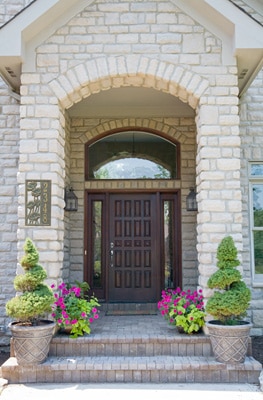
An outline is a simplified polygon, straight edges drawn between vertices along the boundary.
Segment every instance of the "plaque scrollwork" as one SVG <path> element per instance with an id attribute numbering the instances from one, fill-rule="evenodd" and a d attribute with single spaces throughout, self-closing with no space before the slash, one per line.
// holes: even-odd
<path id="1" fill-rule="evenodd" d="M 27 226 L 51 226 L 51 180 L 26 180 L 25 190 L 26 192 L 25 217 L 25 221 Z"/>

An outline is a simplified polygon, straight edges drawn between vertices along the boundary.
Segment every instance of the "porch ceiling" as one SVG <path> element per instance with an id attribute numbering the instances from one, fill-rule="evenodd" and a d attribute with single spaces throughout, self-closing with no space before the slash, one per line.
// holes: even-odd
<path id="1" fill-rule="evenodd" d="M 152 89 L 130 87 L 124 88 L 107 90 L 91 96 L 72 106 L 68 111 L 70 117 L 102 118 L 115 117 L 117 118 L 135 116 L 140 117 L 150 116 L 148 117 L 194 117 L 195 113 L 191 107 L 184 103 L 174 96 Z"/>

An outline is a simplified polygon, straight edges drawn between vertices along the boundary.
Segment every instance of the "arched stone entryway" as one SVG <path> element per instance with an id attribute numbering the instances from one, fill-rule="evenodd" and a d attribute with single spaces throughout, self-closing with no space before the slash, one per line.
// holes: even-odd
<path id="1" fill-rule="evenodd" d="M 74 220 L 82 217 L 64 216 L 63 208 L 64 186 L 76 181 L 81 190 L 88 185 L 79 179 L 74 180 L 74 171 L 71 175 L 69 160 L 73 158 L 69 140 L 72 135 L 82 143 L 96 134 L 101 134 L 107 129 L 112 129 L 119 123 L 114 120 L 99 121 L 89 129 L 82 128 L 82 135 L 79 130 L 69 129 L 70 121 L 66 111 L 73 105 L 85 98 L 101 91 L 128 86 L 150 88 L 170 94 L 189 104 L 196 112 L 197 148 L 192 143 L 192 156 L 197 155 L 197 185 L 199 209 L 198 216 L 198 244 L 200 283 L 205 288 L 219 237 L 227 231 L 238 232 L 237 239 L 241 242 L 241 227 L 240 223 L 241 213 L 240 178 L 235 172 L 239 167 L 239 149 L 238 120 L 234 109 L 231 116 L 225 106 L 225 98 L 218 97 L 216 104 L 211 104 L 210 97 L 214 95 L 214 89 L 204 77 L 193 72 L 186 66 L 178 66 L 142 56 L 132 56 L 102 57 L 82 63 L 58 76 L 47 85 L 43 84 L 46 90 L 50 90 L 47 102 L 53 105 L 47 107 L 50 111 L 50 118 L 57 136 L 53 138 L 54 148 L 54 157 L 61 169 L 53 173 L 53 181 L 54 223 L 60 228 L 53 234 L 61 253 L 54 263 L 57 275 L 61 277 L 62 265 L 62 252 L 65 260 L 65 247 L 69 255 L 74 241 L 72 234 L 72 225 Z M 160 129 L 159 125 L 163 123 L 163 129 L 178 137 L 180 142 L 184 140 L 181 130 L 176 128 L 174 133 L 173 123 L 169 124 L 159 119 L 145 117 L 138 120 L 135 116 L 123 125 L 136 126 L 142 125 L 146 122 L 154 129 Z M 69 270 L 69 264 L 74 267 L 74 260 L 82 258 L 79 254 L 70 259 L 66 253 L 65 272 Z M 215 201 L 218 191 L 218 184 L 229 201 Z M 233 94 L 228 100 L 234 103 L 237 97 Z M 41 111 L 36 105 L 36 112 L 41 118 Z M 83 241 L 83 231 L 78 238 Z M 228 181 L 224 180 L 228 169 Z M 19 178 L 23 185 L 23 173 Z M 196 175 L 192 173 L 191 184 Z M 189 182 L 185 181 L 185 188 L 189 186 Z M 26 119 L 22 124 L 25 129 Z M 84 204 L 80 202 L 80 210 Z M 23 159 L 20 167 L 23 169 Z"/>
<path id="2" fill-rule="evenodd" d="M 200 98 L 207 90 L 209 86 L 208 80 L 193 72 L 183 65 L 178 66 L 159 60 L 136 55 L 127 55 L 129 56 L 105 57 L 97 58 L 78 65 L 50 82 L 49 85 L 56 96 L 62 108 L 67 109 L 84 98 L 101 91 L 119 87 L 130 86 L 152 88 L 165 92 L 177 97 L 182 101 L 188 103 L 193 109 L 197 108 Z"/>
<path id="3" fill-rule="evenodd" d="M 190 104 L 193 108 L 197 107 L 200 96 L 207 90 L 208 82 L 204 79 L 183 67 L 177 67 L 167 63 L 138 56 L 118 57 L 102 58 L 84 63 L 72 69 L 51 82 L 50 86 L 55 93 L 62 109 L 69 109 L 74 104 L 84 98 L 101 91 L 128 86 L 150 88 L 176 96 L 181 100 Z M 119 129 L 128 127 L 143 128 L 157 130 L 185 145 L 184 153 L 186 154 L 188 145 L 188 152 L 192 152 L 189 161 L 191 165 L 191 176 L 188 180 L 172 183 L 165 183 L 169 188 L 181 190 L 181 202 L 185 203 L 185 198 L 189 190 L 189 186 L 195 186 L 195 173 L 194 162 L 196 147 L 193 142 L 193 137 L 189 138 L 184 131 L 185 127 L 181 128 L 172 122 L 167 123 L 159 118 L 138 118 L 134 117 L 120 120 L 115 119 L 103 121 L 85 132 L 78 138 L 79 143 L 84 143 L 101 135 L 108 130 Z M 183 248 L 192 270 L 197 267 L 196 262 L 197 258 L 195 250 L 196 240 L 192 241 L 192 251 L 189 245 Z M 91 182 L 85 182 L 85 189 L 98 189 L 98 184 Z M 164 183 L 154 183 L 151 182 L 147 184 L 148 191 L 150 186 L 162 187 Z M 125 188 L 129 187 L 136 191 L 136 184 L 125 182 Z M 81 180 L 72 172 L 70 182 Z M 197 285 L 196 273 L 191 285 Z M 142 187 L 142 183 L 137 183 L 137 189 Z M 108 188 L 113 184 L 105 183 Z M 82 239 L 82 234 L 79 229 L 78 233 Z M 189 285 L 191 280 L 189 276 L 187 282 Z M 78 149 L 78 156 L 82 157 Z M 77 194 L 82 197 L 81 191 Z M 190 218 L 183 215 L 185 219 Z M 188 257 L 191 252 L 192 256 Z"/>

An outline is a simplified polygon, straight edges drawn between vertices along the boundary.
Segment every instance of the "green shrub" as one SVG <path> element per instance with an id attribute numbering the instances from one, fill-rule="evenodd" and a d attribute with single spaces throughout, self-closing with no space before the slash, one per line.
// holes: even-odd
<path id="1" fill-rule="evenodd" d="M 228 325 L 238 324 L 236 323 L 245 316 L 251 299 L 251 293 L 249 289 L 243 281 L 240 272 L 235 268 L 241 264 L 237 258 L 237 250 L 232 237 L 230 236 L 224 238 L 218 246 L 217 255 L 217 267 L 220 269 L 214 273 L 208 280 L 208 287 L 212 289 L 216 289 L 212 297 L 208 299 L 206 306 L 206 312 L 213 316 L 222 323 Z"/>
<path id="2" fill-rule="evenodd" d="M 6 314 L 25 324 L 37 324 L 39 318 L 45 313 L 51 311 L 51 306 L 54 301 L 54 296 L 52 290 L 42 282 L 48 277 L 46 272 L 41 265 L 37 264 L 39 259 L 39 255 L 37 250 L 32 241 L 28 238 L 27 238 L 24 245 L 25 255 L 21 260 L 21 264 L 25 271 L 25 273 L 15 277 L 14 282 L 15 290 L 22 293 L 7 302 L 6 307 Z"/>

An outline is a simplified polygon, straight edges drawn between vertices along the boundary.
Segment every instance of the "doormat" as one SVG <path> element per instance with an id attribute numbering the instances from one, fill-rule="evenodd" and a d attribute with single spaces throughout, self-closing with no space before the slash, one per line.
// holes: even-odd
<path id="1" fill-rule="evenodd" d="M 151 310 L 109 310 L 111 311 L 106 311 L 105 314 L 107 316 L 129 316 L 146 315 L 157 315 L 157 311 Z"/>

